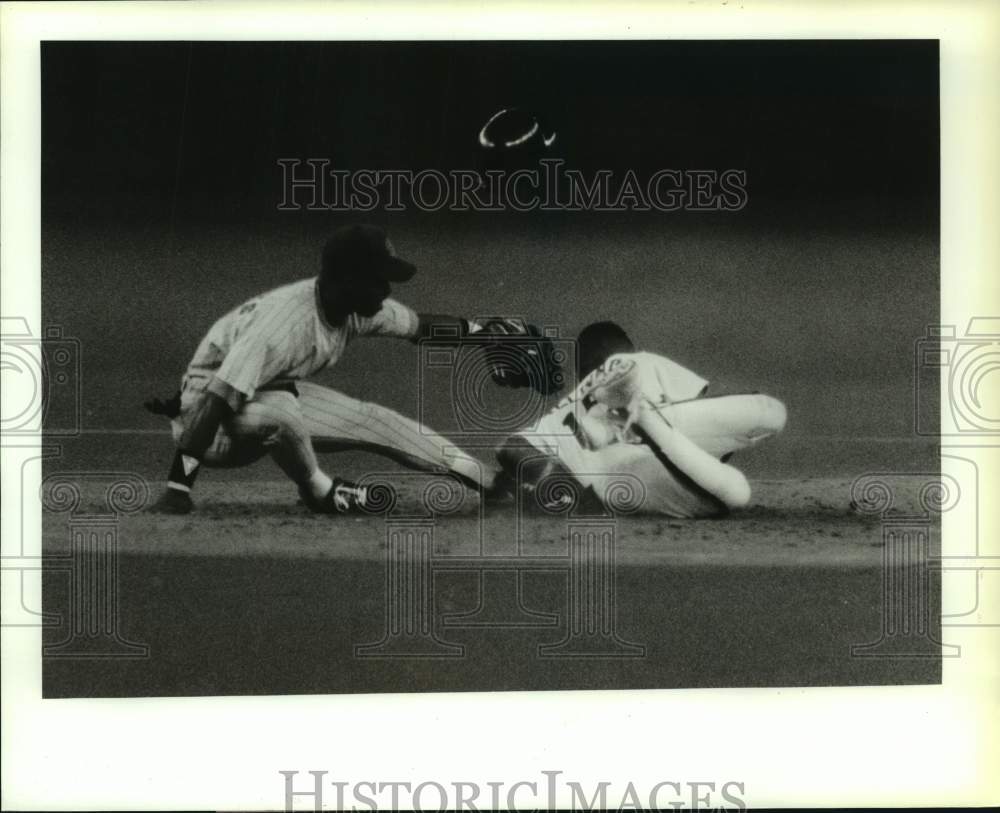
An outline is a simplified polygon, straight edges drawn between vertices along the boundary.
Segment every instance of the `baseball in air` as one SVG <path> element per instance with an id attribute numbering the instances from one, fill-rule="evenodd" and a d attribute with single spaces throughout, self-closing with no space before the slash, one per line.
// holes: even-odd
<path id="1" fill-rule="evenodd" d="M 480 130 L 478 137 L 480 147 L 485 150 L 501 152 L 520 150 L 547 150 L 556 142 L 557 133 L 535 113 L 521 108 L 512 107 L 501 109 L 489 117 Z"/>
<path id="2" fill-rule="evenodd" d="M 557 133 L 539 113 L 522 108 L 510 107 L 499 109 L 486 120 L 479 130 L 477 146 L 480 161 L 484 169 L 497 169 L 512 171 L 523 168 L 537 167 L 538 159 L 555 156 Z"/>

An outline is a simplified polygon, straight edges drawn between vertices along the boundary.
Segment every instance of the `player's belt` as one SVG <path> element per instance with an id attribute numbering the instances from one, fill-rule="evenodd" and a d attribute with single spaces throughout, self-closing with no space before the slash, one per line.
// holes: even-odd
<path id="1" fill-rule="evenodd" d="M 258 388 L 258 392 L 268 391 L 266 392 L 282 391 L 291 393 L 294 397 L 299 397 L 299 392 L 294 382 L 292 381 L 275 381 Z"/>

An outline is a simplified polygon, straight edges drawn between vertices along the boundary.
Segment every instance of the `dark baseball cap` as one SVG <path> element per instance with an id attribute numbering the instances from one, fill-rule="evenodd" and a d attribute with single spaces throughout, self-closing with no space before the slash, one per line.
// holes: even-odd
<path id="1" fill-rule="evenodd" d="M 338 228 L 325 244 L 322 256 L 322 267 L 324 275 L 374 276 L 390 282 L 405 282 L 412 278 L 417 270 L 414 265 L 396 256 L 395 251 L 383 230 L 373 225 L 359 224 Z"/>

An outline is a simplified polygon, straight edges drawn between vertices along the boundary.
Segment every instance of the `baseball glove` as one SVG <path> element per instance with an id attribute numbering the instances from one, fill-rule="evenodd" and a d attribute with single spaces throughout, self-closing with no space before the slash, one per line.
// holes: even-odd
<path id="1" fill-rule="evenodd" d="M 484 357 L 490 368 L 491 377 L 499 386 L 515 388 L 527 387 L 546 395 L 558 392 L 563 387 L 562 353 L 558 351 L 551 338 L 543 335 L 537 327 L 518 318 L 492 318 L 484 322 L 476 335 L 482 340 Z"/>

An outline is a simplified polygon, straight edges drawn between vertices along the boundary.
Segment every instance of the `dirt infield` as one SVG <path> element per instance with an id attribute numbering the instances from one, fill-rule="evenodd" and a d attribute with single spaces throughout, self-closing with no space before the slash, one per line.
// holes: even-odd
<path id="1" fill-rule="evenodd" d="M 646 517 L 525 516 L 512 505 L 482 511 L 477 498 L 468 495 L 442 515 L 429 512 L 420 496 L 429 478 L 401 475 L 398 503 L 388 514 L 357 518 L 316 517 L 295 504 L 293 489 L 284 481 L 207 478 L 199 486 L 199 511 L 189 517 L 156 517 L 141 512 L 122 515 L 111 524 L 117 548 L 117 635 L 72 638 L 44 660 L 44 692 L 48 697 L 361 692 L 839 685 L 939 682 L 939 658 L 852 657 L 851 646 L 879 640 L 883 624 L 883 519 L 851 507 L 851 476 L 755 481 L 752 507 L 726 519 L 685 521 Z M 106 510 L 107 478 L 83 482 L 79 505 L 45 514 L 45 611 L 68 619 L 74 601 L 68 564 L 74 531 Z M 50 646 L 67 639 L 69 627 L 62 622 L 45 633 Z M 133 657 L 90 657 L 101 647 Z M 902 500 L 916 505 L 918 481 Z M 149 651 L 126 647 L 122 641 L 145 645 Z"/>
<path id="2" fill-rule="evenodd" d="M 882 534 L 881 519 L 852 512 L 850 486 L 863 473 L 938 471 L 936 439 L 914 437 L 914 424 L 928 406 L 913 387 L 915 342 L 937 320 L 938 229 L 886 228 L 884 207 L 867 220 L 852 206 L 846 227 L 756 202 L 750 220 L 704 215 L 684 219 L 591 217 L 451 219 L 413 214 L 385 221 L 396 244 L 425 269 L 399 295 L 417 311 L 524 313 L 570 337 L 599 315 L 625 323 L 638 345 L 663 352 L 724 386 L 772 393 L 789 407 L 789 426 L 781 436 L 735 461 L 755 487 L 751 509 L 722 521 L 676 522 L 625 516 L 614 521 L 615 592 L 594 623 L 617 634 L 609 646 L 631 657 L 570 658 L 573 647 L 541 650 L 566 639 L 573 619 L 587 629 L 569 588 L 587 589 L 583 564 L 602 561 L 602 549 L 574 558 L 569 533 L 587 534 L 586 524 L 560 517 L 528 520 L 519 531 L 514 510 L 496 510 L 481 520 L 473 503 L 446 517 L 400 518 L 433 534 L 433 549 L 395 557 L 385 517 L 340 521 L 306 515 L 268 460 L 242 471 L 203 473 L 197 487 L 198 514 L 165 521 L 137 514 L 117 519 L 120 635 L 149 646 L 148 658 L 113 660 L 45 658 L 44 685 L 48 696 L 852 684 L 938 681 L 940 661 L 851 657 L 851 645 L 878 639 L 882 622 Z M 177 228 L 80 227 L 51 220 L 43 233 L 43 317 L 80 344 L 80 397 L 50 404 L 50 426 L 81 428 L 44 467 L 71 477 L 130 472 L 159 489 L 173 451 L 162 421 L 139 407 L 150 394 L 169 395 L 205 330 L 223 311 L 262 291 L 313 272 L 318 248 L 336 223 L 324 212 L 263 227 L 178 224 Z M 361 344 L 316 381 L 424 421 L 447 437 L 463 431 L 447 381 L 425 380 L 422 349 L 409 343 Z M 399 617 L 429 631 L 434 659 L 356 657 L 356 648 L 385 636 L 390 574 L 423 581 L 403 565 L 415 556 L 427 567 L 433 612 Z M 44 608 L 62 617 L 73 598 L 63 559 L 48 569 Z M 45 515 L 45 551 L 65 554 L 75 520 L 69 511 Z M 345 455 L 323 461 L 330 472 L 354 479 L 385 464 Z M 132 297 L 128 326 L 107 308 L 135 285 L 142 268 L 141 296 Z M 88 479 L 81 510 L 102 499 Z M 608 289 L 608 279 L 622 280 L 596 304 L 589 292 Z M 65 634 L 64 623 L 47 631 L 50 642 Z"/>

